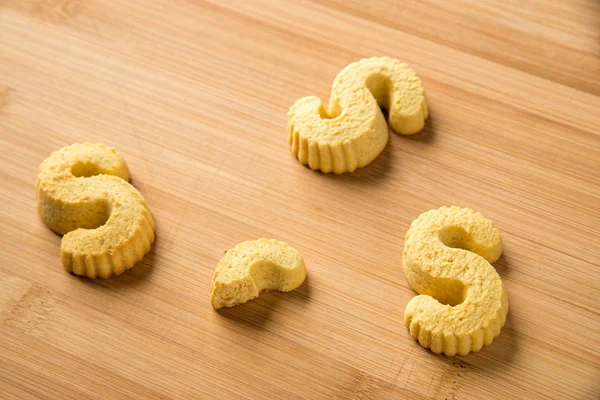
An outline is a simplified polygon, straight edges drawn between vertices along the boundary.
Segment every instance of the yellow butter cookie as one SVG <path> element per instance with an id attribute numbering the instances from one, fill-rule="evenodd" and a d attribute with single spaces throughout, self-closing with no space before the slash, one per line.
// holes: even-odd
<path id="1" fill-rule="evenodd" d="M 484 345 L 489 345 L 499 333 L 505 322 L 508 309 L 508 296 L 501 279 L 491 264 L 501 256 L 502 242 L 499 230 L 481 214 L 467 208 L 443 207 L 421 214 L 411 225 L 406 236 L 403 255 L 403 266 L 405 275 L 410 285 L 419 295 L 410 300 L 404 312 L 405 323 L 413 337 L 424 347 L 449 356 L 479 351 Z"/>
<path id="2" fill-rule="evenodd" d="M 287 243 L 270 239 L 260 239 L 241 243 L 229 250 L 219 262 L 213 277 L 210 297 L 213 308 L 230 307 L 244 303 L 259 296 L 260 292 L 267 290 L 275 290 L 286 292 L 296 289 L 302 284 L 306 276 L 306 269 L 303 259 L 297 250 L 291 247 Z"/>
<path id="3" fill-rule="evenodd" d="M 135 265 L 149 251 L 154 240 L 154 222 L 143 196 L 129 183 L 129 172 L 125 161 L 113 148 L 100 144 L 83 143 L 68 146 L 51 154 L 40 166 L 36 187 L 36 195 L 39 213 L 43 221 L 54 231 L 64 236 L 61 242 L 61 254 L 62 262 L 67 271 L 92 278 L 100 277 L 105 278 L 119 274 Z"/>
<path id="4" fill-rule="evenodd" d="M 388 140 L 388 128 L 380 107 L 384 107 L 388 112 L 390 125 L 398 133 L 407 135 L 419 132 L 423 127 L 428 114 L 425 91 L 420 79 L 412 69 L 398 60 L 386 57 L 374 57 L 350 64 L 338 74 L 333 84 L 328 108 L 315 96 L 300 98 L 288 111 L 288 138 L 293 153 L 301 163 L 306 164 L 312 169 L 328 173 L 340 174 L 353 171 L 369 164 L 382 152 Z"/>

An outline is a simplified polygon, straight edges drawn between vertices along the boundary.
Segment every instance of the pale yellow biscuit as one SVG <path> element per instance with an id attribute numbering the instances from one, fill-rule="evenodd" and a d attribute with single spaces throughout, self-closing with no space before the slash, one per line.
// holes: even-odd
<path id="1" fill-rule="evenodd" d="M 421 130 L 428 115 L 425 91 L 417 74 L 405 64 L 395 59 L 384 57 L 374 57 L 350 64 L 338 74 L 333 84 L 328 109 L 325 109 L 318 97 L 312 96 L 299 99 L 288 111 L 288 139 L 294 154 L 302 164 L 308 164 L 311 169 L 329 173 L 342 174 L 367 165 L 379 155 L 388 141 L 388 128 L 380 106 L 388 110 L 390 126 L 399 134 L 414 134 Z"/>
<path id="2" fill-rule="evenodd" d="M 229 307 L 244 303 L 259 296 L 260 292 L 267 290 L 275 290 L 286 292 L 296 289 L 302 284 L 306 276 L 306 269 L 303 259 L 297 250 L 291 247 L 286 243 L 271 239 L 259 239 L 255 241 L 246 241 L 229 250 L 219 262 L 215 271 L 212 282 L 210 299 L 214 308 Z"/>
<path id="3" fill-rule="evenodd" d="M 404 312 L 405 323 L 411 334 L 423 347 L 451 356 L 458 354 L 463 355 L 480 350 L 485 345 L 489 345 L 499 333 L 505 322 L 508 309 L 508 297 L 500 276 L 490 264 L 500 257 L 502 250 L 502 242 L 499 230 L 481 214 L 467 208 L 443 207 L 422 214 L 412 223 L 406 237 L 403 256 L 403 267 L 408 282 L 419 295 L 410 300 Z"/>
<path id="4" fill-rule="evenodd" d="M 100 144 L 83 143 L 71 145 L 53 153 L 41 163 L 36 186 L 36 194 L 39 212 L 42 219 L 51 229 L 63 236 L 61 244 L 61 256 L 64 267 L 69 272 L 94 278 L 98 277 L 105 278 L 119 274 L 135 265 L 149 251 L 154 240 L 154 222 L 143 196 L 129 183 L 129 172 L 125 161 L 113 148 Z"/>

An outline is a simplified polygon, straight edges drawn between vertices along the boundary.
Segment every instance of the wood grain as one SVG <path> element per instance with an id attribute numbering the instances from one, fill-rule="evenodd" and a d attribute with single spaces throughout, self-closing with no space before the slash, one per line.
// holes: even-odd
<path id="1" fill-rule="evenodd" d="M 389 0 L 237 1 L 4 0 L 0 5 L 0 321 L 0 398 L 111 398 L 500 399 L 513 398 L 596 399 L 600 394 L 600 80 L 600 4 L 593 0 L 552 2 L 475 0 L 401 2 Z M 467 205 L 495 221 L 504 236 L 505 254 L 495 265 L 507 287 L 511 307 L 507 324 L 496 341 L 478 354 L 452 358 L 434 355 L 411 340 L 403 324 L 403 308 L 414 294 L 400 270 L 403 239 L 410 222 L 425 210 L 443 205 Z M 157 240 L 150 254 L 130 272 L 105 282 L 80 279 L 63 272 L 59 256 L 60 238 L 47 229 L 36 214 L 34 188 L 38 164 L 54 150 L 77 141 L 102 142 L 117 148 L 129 163 L 134 185 L 143 193 L 157 220 Z M 286 111 L 299 96 L 316 95 L 326 100 L 334 77 L 347 63 L 372 55 L 387 55 L 404 60 L 422 76 L 432 116 L 422 133 L 408 138 L 391 133 L 388 147 L 373 164 L 353 174 L 338 177 L 312 172 L 292 157 L 286 141 Z M 224 249 L 260 236 L 285 240 L 302 252 L 310 275 L 302 288 L 289 294 L 267 293 L 245 305 L 215 313 L 208 297 L 212 272 Z"/>

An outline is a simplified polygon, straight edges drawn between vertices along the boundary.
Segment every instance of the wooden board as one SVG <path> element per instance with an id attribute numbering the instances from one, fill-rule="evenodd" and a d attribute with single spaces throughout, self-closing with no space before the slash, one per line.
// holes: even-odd
<path id="1" fill-rule="evenodd" d="M 0 3 L 0 313 L 0 397 L 22 399 L 194 398 L 243 399 L 500 399 L 513 398 L 598 399 L 600 394 L 600 4 L 594 0 L 552 2 L 437 0 L 415 2 L 350 0 L 302 1 L 258 0 L 238 1 L 5 0 Z M 402 275 L 401 256 L 406 228 L 421 212 L 444 205 L 469 206 L 495 221 L 504 236 L 505 252 L 495 265 L 507 287 L 511 307 L 507 323 L 497 341 L 477 354 L 451 358 L 434 355 L 411 340 L 403 323 L 403 309 L 414 294 Z M 59 259 L 60 238 L 43 225 L 36 212 L 34 189 L 38 164 L 54 150 L 80 141 L 102 142 L 117 148 L 128 161 L 133 181 L 149 203 L 157 222 L 157 241 L 142 263 L 120 277 L 105 281 L 80 279 L 64 272 Z M 432 116 L 422 133 L 408 138 L 391 133 L 388 148 L 372 165 L 353 174 L 336 177 L 310 171 L 291 156 L 286 137 L 286 111 L 295 100 L 309 94 L 326 100 L 335 74 L 349 63 L 375 54 L 402 58 L 420 74 L 427 91 Z M 261 237 L 278 238 L 301 250 L 309 269 L 308 281 L 293 294 L 267 293 L 248 304 L 215 313 L 208 297 L 211 275 L 223 251 L 242 241 Z"/>

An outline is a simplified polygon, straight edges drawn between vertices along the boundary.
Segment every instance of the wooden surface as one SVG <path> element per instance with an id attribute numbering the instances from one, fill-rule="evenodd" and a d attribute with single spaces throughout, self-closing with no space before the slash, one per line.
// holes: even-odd
<path id="1" fill-rule="evenodd" d="M 22 399 L 194 398 L 243 399 L 501 399 L 512 398 L 599 399 L 600 393 L 600 3 L 594 0 L 554 1 L 406 1 L 237 1 L 5 0 L 0 2 L 0 244 L 0 397 Z M 505 252 L 495 265 L 507 288 L 511 307 L 506 326 L 493 344 L 477 354 L 452 358 L 434 355 L 411 340 L 403 323 L 403 309 L 414 294 L 400 270 L 403 239 L 410 222 L 423 211 L 443 205 L 469 206 L 495 221 L 504 236 Z M 43 225 L 36 212 L 34 186 L 39 163 L 56 149 L 78 141 L 102 142 L 117 148 L 129 163 L 134 185 L 143 193 L 157 220 L 157 241 L 142 263 L 119 278 L 104 281 L 80 279 L 64 272 L 59 259 L 60 238 Z M 286 140 L 286 111 L 297 98 L 315 94 L 326 101 L 333 78 L 346 64 L 372 55 L 388 55 L 406 61 L 423 79 L 432 116 L 421 133 L 411 138 L 391 134 L 388 147 L 372 165 L 353 174 L 338 177 L 312 172 L 293 159 Z M 208 296 L 212 272 L 224 250 L 242 241 L 261 237 L 278 238 L 301 250 L 310 274 L 304 286 L 289 294 L 267 293 L 249 304 L 215 313 Z"/>

